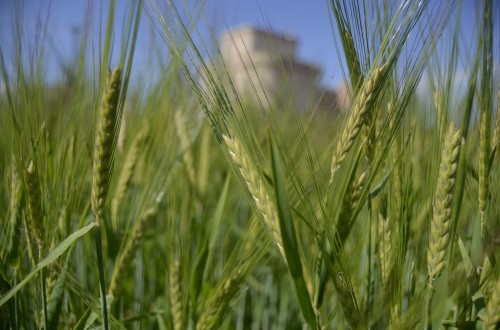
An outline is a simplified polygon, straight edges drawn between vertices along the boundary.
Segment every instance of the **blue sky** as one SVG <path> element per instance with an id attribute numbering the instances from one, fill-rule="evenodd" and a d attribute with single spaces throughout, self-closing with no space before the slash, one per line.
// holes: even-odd
<path id="1" fill-rule="evenodd" d="M 317 65 L 323 69 L 322 83 L 332 87 L 342 82 L 342 76 L 335 48 L 327 0 L 314 1 L 298 0 L 247 0 L 243 1 L 227 0 L 208 0 L 204 17 L 208 23 L 213 26 L 217 34 L 227 27 L 245 24 L 249 24 L 267 28 L 271 26 L 273 30 L 282 33 L 286 33 L 296 36 L 299 42 L 298 57 L 307 62 Z M 57 0 L 47 1 L 25 0 L 26 21 L 26 29 L 36 29 L 36 18 L 41 8 L 47 10 L 50 3 L 50 17 L 48 27 L 49 36 L 54 40 L 54 44 L 63 57 L 70 58 L 75 45 L 74 28 L 83 25 L 86 1 L 80 0 Z M 141 65 L 147 61 L 151 46 L 150 32 L 152 25 L 148 17 L 144 14 L 136 54 L 136 59 L 134 63 L 136 71 L 141 71 Z M 8 40 L 11 33 L 10 12 L 14 0 L 0 0 L 0 41 L 5 49 L 9 44 Z M 461 24 L 464 42 L 468 40 L 474 28 L 474 19 L 476 15 L 475 0 L 464 0 Z M 118 14 L 116 18 L 116 30 L 120 31 L 126 5 L 130 1 L 118 0 Z M 99 1 L 95 1 L 97 10 Z M 95 17 L 96 25 L 99 17 Z M 56 66 L 55 62 L 49 65 Z"/>
<path id="2" fill-rule="evenodd" d="M 325 69 L 325 76 L 340 76 L 337 59 L 333 45 L 333 39 L 330 25 L 327 1 L 292 1 L 274 0 L 270 1 L 262 0 L 236 1 L 226 0 L 207 1 L 205 18 L 209 24 L 213 26 L 218 35 L 223 29 L 236 25 L 249 24 L 267 28 L 271 26 L 275 31 L 282 33 L 288 33 L 297 37 L 299 41 L 298 57 L 302 59 L 320 66 Z M 85 1 L 81 0 L 70 1 L 62 0 L 44 1 L 50 5 L 49 35 L 55 40 L 60 52 L 68 57 L 75 45 L 74 36 L 74 28 L 83 25 L 85 6 Z M 142 20 L 140 36 L 136 55 L 139 63 L 147 55 L 150 43 L 149 30 L 152 24 L 146 14 Z M 10 35 L 10 9 L 14 0 L 0 0 L 0 40 L 6 42 Z M 34 29 L 36 17 L 41 8 L 46 10 L 48 6 L 40 6 L 41 1 L 26 0 L 25 13 L 27 29 Z M 124 5 L 127 1 L 117 1 L 118 9 L 117 22 L 125 10 Z"/>

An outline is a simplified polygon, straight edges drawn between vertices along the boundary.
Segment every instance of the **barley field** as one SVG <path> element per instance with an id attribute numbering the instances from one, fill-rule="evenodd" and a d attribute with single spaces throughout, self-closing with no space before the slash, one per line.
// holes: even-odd
<path id="1" fill-rule="evenodd" d="M 0 47 L 0 329 L 500 329 L 500 153 L 499 76 L 500 4 L 492 0 L 478 1 L 473 44 L 463 42 L 460 26 L 461 1 L 354 1 L 326 0 L 333 28 L 328 42 L 335 42 L 350 95 L 346 108 L 330 114 L 316 108 L 298 109 L 290 92 L 277 101 L 250 101 L 237 88 L 219 55 L 215 37 L 200 40 L 196 24 L 204 22 L 203 10 L 189 11 L 187 3 L 168 0 L 133 1 L 125 17 L 115 15 L 115 1 L 109 1 L 99 17 L 86 17 L 101 27 L 98 33 L 90 28 L 80 34 L 74 59 L 63 67 L 63 75 L 57 82 L 47 82 L 45 50 L 51 41 L 42 31 L 36 39 L 24 37 L 22 5 L 13 14 L 14 48 Z M 146 84 L 131 74 L 140 20 L 150 20 L 158 43 L 150 52 L 160 54 L 153 70 L 161 73 Z M 249 67 L 248 74 L 257 97 L 262 86 Z M 120 47 L 113 46 L 116 25 L 121 29 Z M 424 80 L 430 86 L 424 97 L 417 88 Z"/>

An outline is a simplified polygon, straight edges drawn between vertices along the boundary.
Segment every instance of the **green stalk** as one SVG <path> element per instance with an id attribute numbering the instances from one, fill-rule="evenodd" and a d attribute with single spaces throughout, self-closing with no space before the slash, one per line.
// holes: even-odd
<path id="1" fill-rule="evenodd" d="M 40 272 L 40 277 L 39 275 L 40 281 L 40 285 L 42 296 L 41 294 L 42 301 L 43 315 L 43 319 L 44 329 L 48 329 L 48 318 L 47 301 L 46 292 L 45 273 L 43 268 Z M 38 258 L 38 262 L 43 259 L 43 257 L 40 249 L 39 251 Z"/>
<path id="2" fill-rule="evenodd" d="M 103 319 L 103 330 L 109 330 L 109 324 L 107 307 L 106 298 L 106 291 L 104 271 L 104 266 L 102 248 L 101 225 L 95 225 L 94 231 L 94 235 L 97 257 L 98 268 L 99 274 L 100 288 L 101 304 L 101 308 Z"/>
<path id="3" fill-rule="evenodd" d="M 493 28 L 492 13 L 493 8 L 492 1 L 484 1 L 484 15 L 483 36 L 484 40 L 482 40 L 483 52 L 481 92 L 480 132 L 479 161 L 478 173 L 479 177 L 479 205 L 480 219 L 481 235 L 484 240 L 487 228 L 487 212 L 489 189 L 489 170 L 491 135 L 492 89 L 492 49 L 493 45 L 492 32 Z"/>
<path id="4" fill-rule="evenodd" d="M 371 247 L 372 243 L 372 224 L 373 216 L 372 218 L 373 212 L 371 202 L 372 202 L 370 196 L 368 201 L 370 213 L 368 224 L 367 229 L 368 227 L 368 236 L 367 251 L 366 264 L 365 266 L 367 270 L 366 279 L 366 290 L 365 294 L 366 298 L 366 314 L 368 318 L 367 321 L 369 325 L 373 300 L 372 293 L 372 274 L 371 270 L 372 266 L 371 259 L 372 261 L 372 251 Z"/>
<path id="5" fill-rule="evenodd" d="M 433 289 L 429 289 L 427 294 L 428 294 L 426 310 L 427 310 L 426 316 L 426 320 L 425 325 L 426 330 L 431 330 L 432 328 L 432 317 L 431 319 L 432 307 L 433 293 Z"/>
<path id="6" fill-rule="evenodd" d="M 275 187 L 279 221 L 281 232 L 282 240 L 289 272 L 292 278 L 295 289 L 296 296 L 303 316 L 311 329 L 321 329 L 318 317 L 313 307 L 310 295 L 308 291 L 305 278 L 303 272 L 303 264 L 299 253 L 300 247 L 292 217 L 292 215 L 286 189 L 285 176 L 281 163 L 281 156 L 276 142 L 273 138 L 271 141 L 271 154 Z"/>

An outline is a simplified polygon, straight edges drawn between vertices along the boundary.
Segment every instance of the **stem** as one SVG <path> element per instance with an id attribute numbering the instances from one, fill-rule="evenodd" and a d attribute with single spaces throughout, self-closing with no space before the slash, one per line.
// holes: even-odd
<path id="1" fill-rule="evenodd" d="M 426 324 L 426 330 L 432 330 L 432 320 L 431 316 L 432 310 L 433 289 L 431 287 L 429 290 L 427 302 L 427 312 L 426 319 L 427 317 Z"/>
<path id="2" fill-rule="evenodd" d="M 13 325 L 13 329 L 18 329 L 19 319 L 18 312 L 19 314 L 18 307 L 18 301 L 17 296 L 19 295 L 15 295 L 14 298 L 14 308 Z M 18 283 L 17 280 L 17 269 L 14 273 L 14 284 L 16 287 Z"/>
<path id="3" fill-rule="evenodd" d="M 45 272 L 43 268 L 40 272 L 40 284 L 42 295 L 43 320 L 44 328 L 44 329 L 48 329 L 48 319 L 47 302 L 46 291 L 45 278 L 44 274 Z M 39 251 L 39 260 L 42 260 L 41 251 Z"/>
<path id="4" fill-rule="evenodd" d="M 104 273 L 104 266 L 102 249 L 101 226 L 101 221 L 97 221 L 99 219 L 96 219 L 96 223 L 94 234 L 96 249 L 98 266 L 99 272 L 100 290 L 101 302 L 101 308 L 103 319 L 103 330 L 109 330 L 109 326 L 107 306 L 106 299 L 105 278 Z"/>
<path id="5" fill-rule="evenodd" d="M 366 264 L 365 266 L 367 270 L 366 277 L 365 282 L 366 280 L 366 304 L 367 302 L 366 309 L 366 314 L 368 318 L 368 322 L 370 322 L 372 306 L 373 299 L 372 298 L 372 245 L 372 220 L 374 213 L 372 207 L 372 201 L 370 197 L 368 199 L 368 204 L 370 211 L 369 223 L 368 228 L 369 228 L 368 235 L 367 251 Z"/>

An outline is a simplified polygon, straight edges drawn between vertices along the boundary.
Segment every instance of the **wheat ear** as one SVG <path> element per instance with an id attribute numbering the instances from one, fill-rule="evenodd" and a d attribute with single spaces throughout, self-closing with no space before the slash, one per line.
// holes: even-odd
<path id="1" fill-rule="evenodd" d="M 372 163 L 375 156 L 376 148 L 376 142 L 377 134 L 375 125 L 371 126 L 374 119 L 374 114 L 370 111 L 365 118 L 365 123 L 362 127 L 362 137 L 364 140 L 363 148 L 363 152 L 369 167 Z"/>
<path id="2" fill-rule="evenodd" d="M 182 152 L 183 161 L 186 169 L 189 181 L 193 188 L 198 186 L 196 181 L 192 155 L 190 148 L 190 142 L 186 128 L 186 120 L 181 111 L 182 110 L 177 110 L 174 115 L 174 123 L 177 135 L 179 139 L 180 145 Z"/>
<path id="3" fill-rule="evenodd" d="M 384 288 L 388 286 L 390 272 L 391 272 L 394 259 L 393 254 L 392 237 L 392 233 L 391 224 L 388 217 L 379 213 L 379 223 L 378 227 L 379 243 L 379 253 L 380 263 L 381 277 Z"/>
<path id="4" fill-rule="evenodd" d="M 11 216 L 12 223 L 14 223 L 17 215 L 18 209 L 21 204 L 19 201 L 22 192 L 22 188 L 21 179 L 18 170 L 16 160 L 14 156 L 12 156 L 11 161 L 11 181 L 10 196 L 13 196 L 10 200 L 9 209 L 9 213 Z"/>
<path id="5" fill-rule="evenodd" d="M 19 240 L 14 238 L 17 237 L 16 232 L 21 225 L 20 221 L 21 217 L 20 216 L 23 204 L 22 201 L 24 192 L 23 189 L 22 180 L 19 173 L 15 157 L 12 155 L 11 162 L 11 175 L 10 200 L 8 213 L 9 215 L 9 235 L 10 239 L 3 239 L 0 245 L 1 251 L 8 251 L 9 255 L 7 256 L 0 253 L 0 257 L 4 259 L 12 260 L 17 258 L 19 251 Z M 31 248 L 28 248 L 29 257 L 33 260 L 32 258 Z"/>
<path id="6" fill-rule="evenodd" d="M 184 329 L 182 301 L 182 282 L 180 262 L 178 259 L 175 259 L 172 264 L 170 268 L 169 275 L 169 285 L 170 299 L 171 309 L 173 321 L 173 330 L 180 330 Z"/>
<path id="7" fill-rule="evenodd" d="M 357 52 L 352 36 L 350 32 L 346 30 L 342 34 L 342 39 L 348 62 L 349 72 L 351 76 L 352 83 L 354 88 L 359 88 L 359 85 L 363 78 Z"/>
<path id="8" fill-rule="evenodd" d="M 338 298 L 343 310 L 345 318 L 349 325 L 353 329 L 359 329 L 364 327 L 365 321 L 362 316 L 358 311 L 359 309 L 356 302 L 352 289 L 352 285 L 346 281 L 346 278 L 342 272 L 337 272 L 336 274 L 332 274 L 332 280 L 338 294 Z"/>
<path id="9" fill-rule="evenodd" d="M 500 279 L 497 279 L 492 291 L 490 297 L 486 306 L 486 312 L 484 318 L 484 328 L 487 330 L 494 330 L 500 328 Z"/>
<path id="10" fill-rule="evenodd" d="M 196 325 L 196 330 L 203 330 L 216 329 L 220 322 L 224 313 L 227 312 L 227 309 L 243 281 L 243 276 L 241 272 L 236 269 L 216 290 L 215 294 L 209 298 Z"/>
<path id="11" fill-rule="evenodd" d="M 240 142 L 235 138 L 233 138 L 223 135 L 224 141 L 228 148 L 231 158 L 237 167 L 246 184 L 249 191 L 253 198 L 254 203 L 265 225 L 270 233 L 274 243 L 278 249 L 284 260 L 286 260 L 280 233 L 277 211 L 264 183 L 260 177 L 259 173 L 254 164 L 252 163 Z"/>
<path id="12" fill-rule="evenodd" d="M 34 236 L 38 253 L 36 260 L 38 263 L 42 258 L 42 253 L 44 241 L 43 233 L 44 229 L 44 216 L 41 196 L 40 183 L 37 170 L 36 169 L 35 164 L 32 159 L 25 171 L 25 180 L 28 209 L 27 221 L 29 232 L 34 234 Z M 40 273 L 40 285 L 43 313 L 44 326 L 47 327 L 48 318 L 47 309 L 45 271 L 43 268 Z"/>
<path id="13" fill-rule="evenodd" d="M 377 89 L 379 88 L 385 71 L 386 66 L 384 65 L 374 71 L 366 80 L 356 100 L 352 110 L 349 114 L 346 125 L 345 125 L 332 157 L 330 185 L 333 181 L 333 177 L 346 157 L 360 131 L 361 128 L 365 121 L 368 112 L 371 111 L 374 103 Z"/>
<path id="14" fill-rule="evenodd" d="M 340 246 L 339 251 L 347 239 L 351 231 L 354 219 L 352 217 L 355 208 L 360 198 L 368 177 L 368 171 L 363 171 L 357 180 L 353 180 L 348 188 L 344 197 L 341 210 L 339 215 L 339 219 L 337 225 L 337 233 L 339 240 Z"/>
<path id="15" fill-rule="evenodd" d="M 154 217 L 157 213 L 158 209 L 158 204 L 162 197 L 158 197 L 154 206 L 151 207 L 144 212 L 139 221 L 134 228 L 130 238 L 126 243 L 118 258 L 118 260 L 115 264 L 108 291 L 108 296 L 117 297 L 119 293 L 121 281 L 126 274 L 130 266 L 133 262 L 137 249 L 142 240 L 146 226 Z"/>
<path id="16" fill-rule="evenodd" d="M 428 274 L 428 286 L 432 289 L 434 279 L 438 276 L 444 267 L 444 259 L 449 239 L 450 220 L 452 211 L 452 203 L 461 139 L 460 130 L 456 130 L 452 123 L 445 138 L 436 191 L 434 198 L 433 214 L 430 232 L 429 244 L 427 252 Z"/>
<path id="17" fill-rule="evenodd" d="M 134 140 L 127 154 L 125 161 L 118 179 L 118 181 L 112 203 L 112 221 L 115 226 L 115 231 L 117 227 L 117 221 L 118 209 L 120 205 L 125 197 L 127 191 L 130 184 L 133 173 L 137 163 L 138 158 L 146 136 L 146 130 L 139 133 Z"/>
<path id="18" fill-rule="evenodd" d="M 27 202 L 28 209 L 27 216 L 28 231 L 34 234 L 35 244 L 38 251 L 41 251 L 43 246 L 43 213 L 41 199 L 40 184 L 38 174 L 33 160 L 31 160 L 28 166 L 25 170 L 25 182 Z"/>
<path id="19" fill-rule="evenodd" d="M 118 117 L 118 103 L 120 94 L 121 78 L 121 70 L 118 66 L 108 78 L 101 106 L 100 117 L 96 135 L 96 139 L 94 152 L 91 203 L 92 209 L 95 215 L 96 226 L 99 227 L 101 223 L 104 204 L 109 186 L 109 183 L 112 172 L 114 145 L 117 133 L 118 125 L 117 121 Z"/>

